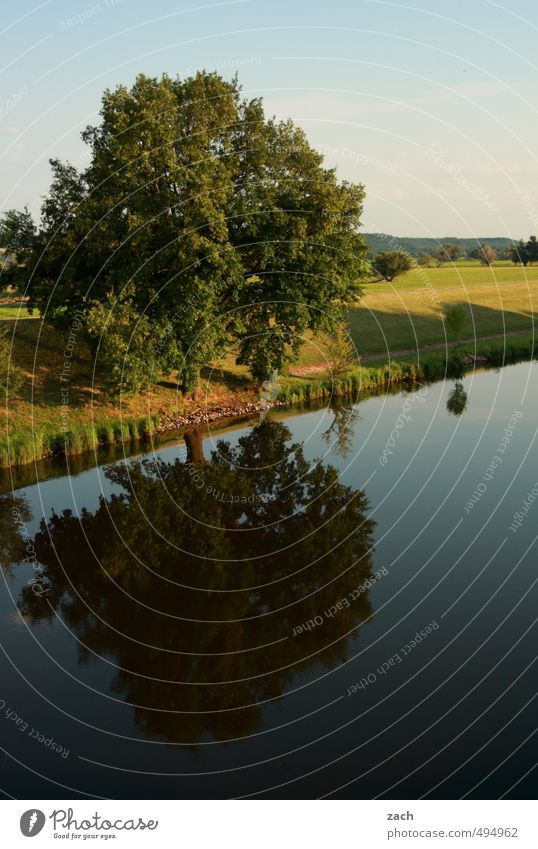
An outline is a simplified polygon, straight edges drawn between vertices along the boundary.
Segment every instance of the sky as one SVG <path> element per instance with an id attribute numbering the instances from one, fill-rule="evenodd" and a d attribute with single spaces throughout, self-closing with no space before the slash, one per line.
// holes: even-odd
<path id="1" fill-rule="evenodd" d="M 49 158 L 60 158 L 82 167 L 89 161 L 80 133 L 89 124 L 98 123 L 102 90 L 133 82 L 137 74 L 185 76 L 201 68 L 218 71 L 228 79 L 237 72 L 246 96 L 262 96 L 267 114 L 294 120 L 342 178 L 366 185 L 363 230 L 404 236 L 525 237 L 538 232 L 538 50 L 538 4 L 533 0 L 492 0 L 389 2 L 378 0 L 232 0 L 223 3 L 188 0 L 3 0 L 0 27 L 0 210 L 27 204 L 36 216 L 50 180 Z"/>

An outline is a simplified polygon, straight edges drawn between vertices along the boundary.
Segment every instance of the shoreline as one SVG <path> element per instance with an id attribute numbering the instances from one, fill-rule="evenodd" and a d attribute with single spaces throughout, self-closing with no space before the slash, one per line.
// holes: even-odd
<path id="1" fill-rule="evenodd" d="M 476 341 L 471 352 L 463 344 L 456 349 L 439 351 L 426 350 L 420 361 L 392 360 L 380 366 L 358 366 L 340 379 L 287 376 L 274 399 L 250 402 L 243 400 L 237 405 L 226 403 L 213 409 L 201 406 L 182 415 L 156 414 L 135 418 L 121 418 L 77 426 L 67 431 L 55 432 L 46 428 L 21 430 L 14 433 L 0 444 L 0 468 L 7 470 L 54 458 L 74 457 L 102 448 L 120 447 L 129 443 L 133 447 L 146 445 L 155 437 L 163 437 L 176 431 L 194 429 L 205 424 L 249 416 L 276 408 L 291 408 L 298 405 L 360 396 L 364 392 L 384 391 L 389 387 L 400 388 L 447 378 L 458 378 L 478 367 L 501 367 L 515 362 L 532 360 L 538 355 L 538 345 L 528 336 L 497 348 L 486 340 L 481 345 Z"/>

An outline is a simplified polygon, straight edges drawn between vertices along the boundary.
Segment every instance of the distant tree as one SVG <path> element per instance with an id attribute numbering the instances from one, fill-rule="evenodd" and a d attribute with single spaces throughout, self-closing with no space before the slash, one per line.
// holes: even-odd
<path id="1" fill-rule="evenodd" d="M 491 266 L 497 257 L 496 251 L 488 244 L 484 243 L 470 253 L 469 256 L 479 260 L 481 264 Z"/>
<path id="2" fill-rule="evenodd" d="M 454 262 L 463 255 L 464 252 L 460 246 L 452 243 L 444 243 L 435 250 L 435 258 L 439 264 L 446 262 Z"/>
<path id="3" fill-rule="evenodd" d="M 36 228 L 35 223 L 27 207 L 22 210 L 8 209 L 0 218 L 0 247 L 4 249 L 6 262 L 5 267 L 0 278 L 0 288 L 5 288 L 10 285 L 20 288 L 24 283 L 27 276 L 27 266 L 36 238 Z"/>
<path id="4" fill-rule="evenodd" d="M 418 265 L 425 267 L 433 267 L 436 261 L 434 257 L 430 253 L 426 252 L 421 252 L 418 257 L 417 260 Z"/>
<path id="5" fill-rule="evenodd" d="M 507 249 L 509 257 L 514 264 L 522 264 L 525 268 L 529 262 L 529 255 L 526 243 L 521 239 L 516 243 L 509 245 Z"/>
<path id="6" fill-rule="evenodd" d="M 444 321 L 449 330 L 451 336 L 458 342 L 459 342 L 463 334 L 467 320 L 467 313 L 464 306 L 456 304 L 448 307 L 444 314 Z"/>
<path id="7" fill-rule="evenodd" d="M 529 264 L 532 265 L 533 263 L 538 261 L 538 241 L 536 236 L 530 236 L 526 244 L 526 249 L 528 257 Z"/>
<path id="8" fill-rule="evenodd" d="M 383 251 L 376 254 L 374 261 L 374 269 L 378 274 L 382 278 L 389 282 L 398 276 L 410 270 L 414 264 L 413 260 L 406 252 L 399 250 L 393 251 Z"/>

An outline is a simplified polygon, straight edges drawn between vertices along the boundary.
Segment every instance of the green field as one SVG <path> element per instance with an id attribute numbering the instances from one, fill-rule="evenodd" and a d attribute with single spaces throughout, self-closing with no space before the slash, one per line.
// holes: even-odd
<path id="1" fill-rule="evenodd" d="M 37 314 L 32 316 L 29 315 L 27 309 L 17 304 L 12 304 L 2 305 L 0 302 L 0 320 L 13 320 L 18 319 L 31 320 L 38 317 Z"/>
<path id="2" fill-rule="evenodd" d="M 413 351 L 454 342 L 446 332 L 442 317 L 444 309 L 453 304 L 463 304 L 467 312 L 467 323 L 463 337 L 470 340 L 516 333 L 532 334 L 538 305 L 538 267 L 496 266 L 490 269 L 479 265 L 465 266 L 451 266 L 439 268 L 414 269 L 391 283 L 383 282 L 365 284 L 363 297 L 358 307 L 349 311 L 350 330 L 359 355 L 368 359 L 401 356 L 403 351 Z M 323 360 L 323 347 L 318 340 L 309 340 L 304 348 L 299 367 L 312 365 Z"/>

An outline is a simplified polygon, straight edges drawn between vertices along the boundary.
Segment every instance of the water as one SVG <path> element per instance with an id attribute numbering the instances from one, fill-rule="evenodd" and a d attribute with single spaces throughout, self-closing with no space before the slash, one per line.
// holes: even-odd
<path id="1" fill-rule="evenodd" d="M 0 613 L 0 734 L 3 794 L 21 798 L 111 797 L 122 798 L 316 797 L 367 798 L 532 798 L 536 791 L 536 504 L 531 490 L 538 492 L 536 365 L 526 363 L 397 394 L 368 399 L 357 406 L 267 418 L 261 425 L 205 434 L 203 463 L 188 467 L 183 443 L 161 447 L 143 467 L 135 459 L 44 481 L 3 498 L 1 524 L 4 579 Z"/>

